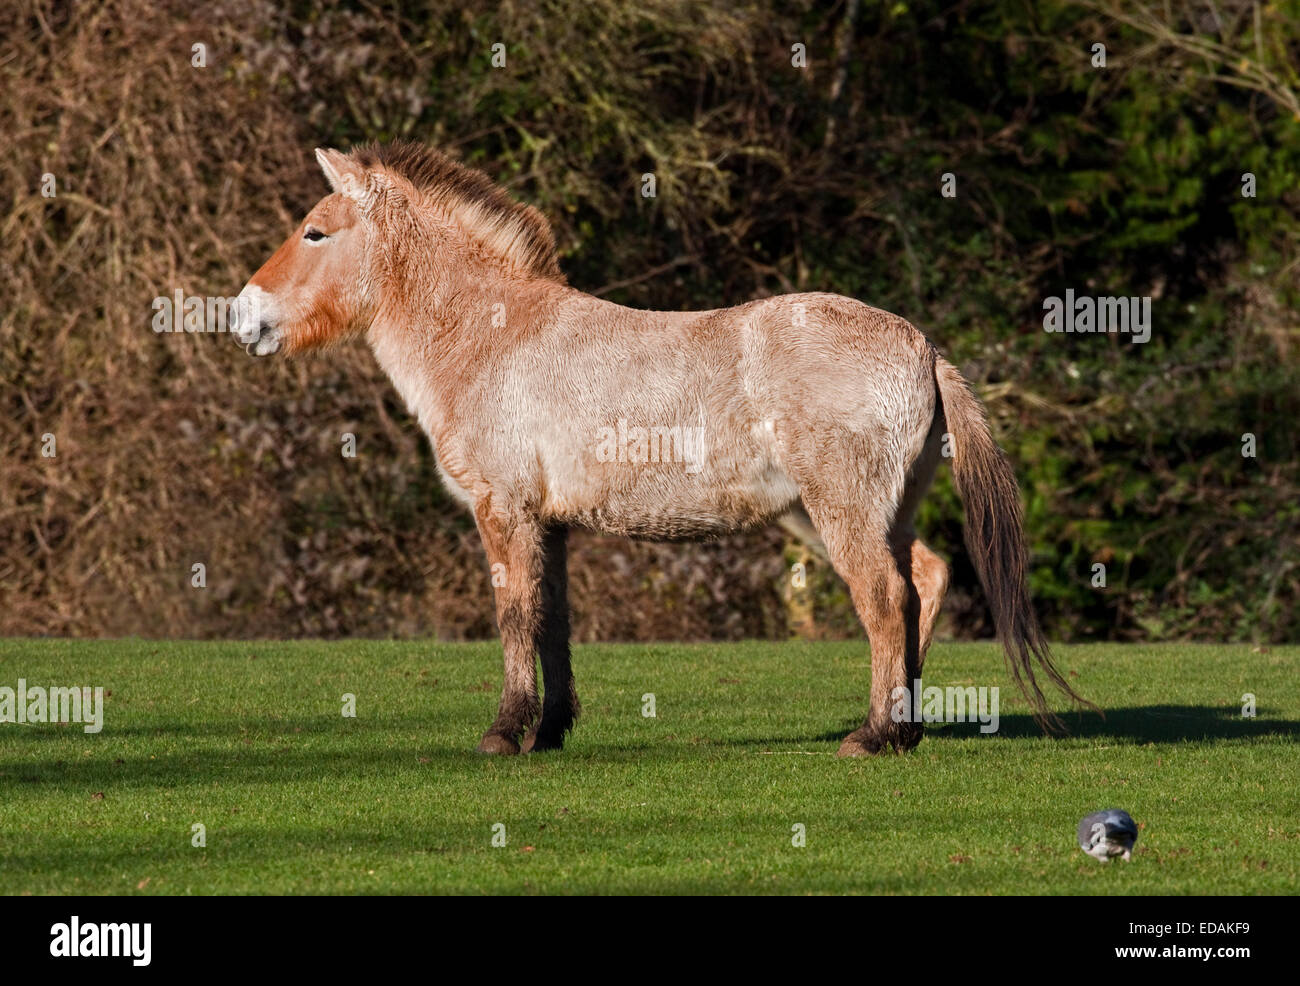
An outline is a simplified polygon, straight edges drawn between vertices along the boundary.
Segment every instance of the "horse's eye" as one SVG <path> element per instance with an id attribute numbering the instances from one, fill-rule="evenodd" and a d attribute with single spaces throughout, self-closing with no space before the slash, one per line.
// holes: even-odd
<path id="1" fill-rule="evenodd" d="M 304 234 L 304 239 L 313 242 L 319 241 L 325 238 L 326 234 L 314 228 L 308 228 Z"/>

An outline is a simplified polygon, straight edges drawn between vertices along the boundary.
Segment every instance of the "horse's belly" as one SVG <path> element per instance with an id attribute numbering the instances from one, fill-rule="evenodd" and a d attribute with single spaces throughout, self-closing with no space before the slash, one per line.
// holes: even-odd
<path id="1" fill-rule="evenodd" d="M 760 526 L 785 513 L 798 498 L 798 487 L 773 463 L 756 463 L 753 470 L 722 476 L 705 467 L 695 474 L 649 468 L 634 484 L 614 488 L 593 505 L 570 512 L 567 521 L 605 533 L 652 540 L 680 540 L 711 537 Z"/>

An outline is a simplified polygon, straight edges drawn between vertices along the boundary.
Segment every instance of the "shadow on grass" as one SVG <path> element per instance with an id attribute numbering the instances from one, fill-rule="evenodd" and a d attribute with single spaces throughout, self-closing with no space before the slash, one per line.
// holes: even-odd
<path id="1" fill-rule="evenodd" d="M 139 722 L 129 725 L 106 724 L 99 735 L 108 740 L 126 739 L 130 740 L 209 737 L 216 738 L 252 738 L 285 737 L 301 734 L 310 735 L 345 736 L 355 732 L 425 732 L 446 722 L 448 717 L 410 713 L 385 716 L 381 719 L 341 718 L 338 714 L 296 719 L 274 719 L 253 715 L 243 718 L 224 717 L 184 722 L 160 719 L 155 722 Z M 62 742 L 71 736 L 77 738 L 84 732 L 81 723 L 41 723 L 27 727 L 20 737 L 27 742 Z"/>
<path id="2" fill-rule="evenodd" d="M 1230 741 L 1262 736 L 1281 736 L 1293 742 L 1300 736 L 1300 722 L 1267 717 L 1244 718 L 1236 708 L 1161 704 L 1105 710 L 1105 719 L 1093 712 L 1061 714 L 1067 733 L 1059 738 L 1106 738 L 1138 744 L 1150 742 L 1163 743 L 1186 741 Z M 979 722 L 926 724 L 926 738 L 939 740 L 994 736 L 1007 739 L 1038 738 L 1045 735 L 1030 714 L 1000 715 L 996 734 L 981 734 Z M 826 742 L 839 741 L 861 723 L 851 722 L 845 728 L 813 737 L 790 738 L 789 742 L 819 741 Z"/>
<path id="3" fill-rule="evenodd" d="M 709 735 L 705 723 L 691 740 L 670 736 L 588 744 L 571 740 L 567 752 L 501 759 L 474 754 L 472 735 L 457 739 L 432 730 L 422 737 L 421 718 L 402 716 L 393 721 L 348 727 L 331 717 L 251 726 L 232 721 L 152 727 L 143 725 L 119 730 L 133 740 L 189 738 L 195 742 L 186 750 L 135 748 L 112 760 L 82 760 L 67 748 L 32 757 L 46 739 L 67 737 L 50 728 L 24 738 L 37 743 L 0 759 L 0 784 L 86 787 L 93 792 L 191 784 L 197 777 L 258 786 L 323 777 L 351 780 L 405 776 L 415 780 L 426 770 L 433 777 L 476 777 L 486 770 L 528 774 L 556 767 L 637 762 L 652 753 L 657 763 L 706 759 L 710 749 L 821 745 L 829 756 L 859 723 L 850 720 L 830 732 L 780 735 L 755 727 L 745 735 Z M 1294 743 L 1300 734 L 1300 722 L 1273 717 L 1243 718 L 1234 707 L 1152 705 L 1107 710 L 1105 720 L 1093 712 L 1064 717 L 1069 731 L 1061 742 L 1101 739 L 1122 743 L 1231 742 L 1274 736 Z M 996 734 L 981 734 L 979 722 L 928 724 L 925 739 L 930 743 L 956 739 L 1037 739 L 1044 735 L 1028 714 L 1001 715 Z M 718 721 L 718 734 L 726 733 L 728 723 Z"/>

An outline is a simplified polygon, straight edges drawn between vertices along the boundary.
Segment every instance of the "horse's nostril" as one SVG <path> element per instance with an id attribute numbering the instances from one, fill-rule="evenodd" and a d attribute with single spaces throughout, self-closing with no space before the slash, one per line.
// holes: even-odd
<path id="1" fill-rule="evenodd" d="M 260 322 L 259 329 L 259 335 L 267 335 L 273 331 L 273 326 L 264 320 Z"/>

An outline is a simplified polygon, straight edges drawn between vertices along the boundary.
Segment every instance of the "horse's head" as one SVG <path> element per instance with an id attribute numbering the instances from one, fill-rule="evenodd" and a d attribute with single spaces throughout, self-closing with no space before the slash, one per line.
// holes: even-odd
<path id="1" fill-rule="evenodd" d="M 334 191 L 317 203 L 294 232 L 249 280 L 231 309 L 228 327 L 250 355 L 265 356 L 280 351 L 290 354 L 303 352 L 365 331 L 371 315 L 367 270 L 368 240 L 373 234 L 373 225 L 364 218 L 386 177 L 367 170 L 347 155 L 334 150 L 316 150 L 317 158 Z"/>

